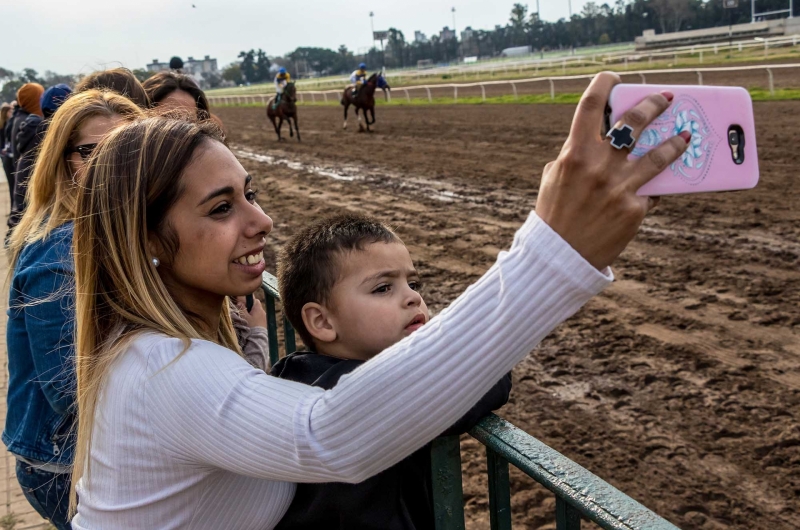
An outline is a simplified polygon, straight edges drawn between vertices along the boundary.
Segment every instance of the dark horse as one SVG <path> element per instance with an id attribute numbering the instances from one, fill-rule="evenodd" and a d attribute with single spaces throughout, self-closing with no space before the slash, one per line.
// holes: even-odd
<path id="1" fill-rule="evenodd" d="M 355 97 L 352 96 L 353 87 L 347 87 L 344 91 L 341 102 L 344 107 L 344 122 L 343 129 L 347 129 L 347 120 L 349 105 L 354 105 L 359 124 L 359 132 L 364 130 L 358 110 L 363 110 L 364 120 L 366 123 L 366 130 L 371 133 L 370 126 L 375 123 L 375 104 L 374 93 L 378 87 L 384 90 L 392 90 L 382 75 L 375 73 L 363 84 Z"/>
<path id="2" fill-rule="evenodd" d="M 271 98 L 267 104 L 267 116 L 273 125 L 278 136 L 279 141 L 284 140 L 281 136 L 281 129 L 284 119 L 288 122 L 290 130 L 290 136 L 294 136 L 292 122 L 294 122 L 294 129 L 297 133 L 297 139 L 299 143 L 301 139 L 297 118 L 296 93 L 296 88 L 294 82 L 289 82 L 284 88 L 283 96 L 279 105 L 275 108 L 273 105 L 275 97 Z"/>

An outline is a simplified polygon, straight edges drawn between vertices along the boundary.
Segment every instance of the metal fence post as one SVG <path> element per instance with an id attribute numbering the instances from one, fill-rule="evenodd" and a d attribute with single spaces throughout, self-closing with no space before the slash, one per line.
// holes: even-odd
<path id="1" fill-rule="evenodd" d="M 509 471 L 508 462 L 492 449 L 486 447 L 489 493 L 490 526 L 492 530 L 512 530 L 512 524 L 510 490 Z"/>
<path id="2" fill-rule="evenodd" d="M 486 100 L 486 95 L 485 88 L 484 84 L 481 84 L 480 86 L 482 93 L 482 101 L 485 102 Z"/>
<path id="3" fill-rule="evenodd" d="M 555 93 L 554 82 L 552 78 L 549 78 L 548 80 L 550 84 L 550 91 L 551 99 L 555 99 Z"/>
<path id="4" fill-rule="evenodd" d="M 518 96 L 517 89 L 515 83 L 511 82 L 510 84 L 511 84 L 515 100 L 518 100 Z"/>
<path id="5" fill-rule="evenodd" d="M 644 73 L 640 72 L 639 71 L 639 75 L 641 79 L 642 84 L 647 84 L 646 82 L 646 78 Z"/>
<path id="6" fill-rule="evenodd" d="M 580 513 L 559 496 L 556 496 L 556 530 L 580 530 L 581 526 L 581 520 Z"/>
<path id="7" fill-rule="evenodd" d="M 407 89 L 403 89 L 406 97 L 407 102 L 409 103 L 411 102 L 409 93 Z"/>
<path id="8" fill-rule="evenodd" d="M 456 86 L 454 86 L 454 102 L 456 102 L 457 104 L 458 98 L 458 87 Z"/>
<path id="9" fill-rule="evenodd" d="M 312 99 L 312 103 L 315 103 L 316 101 L 315 97 L 315 93 L 313 92 L 311 92 Z"/>
<path id="10" fill-rule="evenodd" d="M 773 96 L 775 95 L 774 84 L 774 79 L 772 70 L 768 67 L 766 70 L 768 74 L 770 95 Z"/>
<path id="11" fill-rule="evenodd" d="M 279 361 L 279 345 L 277 333 L 277 324 L 275 304 L 275 300 L 266 289 L 264 289 L 268 326 L 267 324 L 270 362 L 273 366 Z"/>
<path id="12" fill-rule="evenodd" d="M 284 313 L 283 319 L 285 351 L 287 355 L 293 353 L 297 350 L 296 343 L 295 330 Z"/>
<path id="13" fill-rule="evenodd" d="M 459 436 L 449 436 L 435 439 L 431 445 L 432 494 L 434 507 L 435 530 L 465 530 L 463 503 L 463 494 L 461 470 L 461 458 Z"/>
<path id="14" fill-rule="evenodd" d="M 327 93 L 328 92 L 323 92 L 324 102 L 326 103 L 328 102 Z"/>
<path id="15" fill-rule="evenodd" d="M 698 70 L 696 72 L 698 79 L 698 85 L 702 86 L 703 84 L 703 79 L 702 72 Z"/>
<path id="16" fill-rule="evenodd" d="M 427 93 L 429 103 L 432 103 L 432 97 L 431 93 L 430 88 L 426 86 L 425 88 Z"/>
<path id="17" fill-rule="evenodd" d="M 700 50 L 699 55 L 699 61 L 702 65 L 703 61 L 703 52 L 704 51 Z"/>
<path id="18" fill-rule="evenodd" d="M 300 98 L 300 102 L 303 103 L 304 103 L 304 94 L 303 92 L 299 92 Z"/>

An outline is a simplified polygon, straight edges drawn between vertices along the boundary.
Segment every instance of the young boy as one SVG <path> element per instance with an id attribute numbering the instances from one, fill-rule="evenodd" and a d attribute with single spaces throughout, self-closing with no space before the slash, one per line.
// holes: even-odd
<path id="1" fill-rule="evenodd" d="M 273 367 L 271 375 L 328 389 L 334 387 L 341 377 L 426 324 L 429 319 L 428 309 L 419 292 L 420 281 L 406 247 L 388 227 L 370 218 L 354 215 L 344 215 L 318 221 L 295 235 L 284 248 L 279 258 L 278 272 L 279 286 L 284 311 L 308 350 L 288 355 Z M 419 530 L 434 527 L 431 491 L 430 447 L 426 446 L 392 467 L 359 484 L 331 483 L 298 485 L 294 500 L 276 529 Z M 507 403 L 512 378 L 508 373 L 475 407 L 442 435 L 462 434 L 472 428 L 483 416 Z M 414 366 L 396 376 L 413 378 Z"/>

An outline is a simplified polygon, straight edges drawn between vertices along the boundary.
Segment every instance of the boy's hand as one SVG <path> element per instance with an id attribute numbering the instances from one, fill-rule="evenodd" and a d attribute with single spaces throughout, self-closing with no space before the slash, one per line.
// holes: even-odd
<path id="1" fill-rule="evenodd" d="M 250 312 L 247 311 L 246 306 L 246 299 L 244 296 L 236 297 L 236 303 L 237 307 L 240 311 L 241 316 L 245 319 L 249 327 L 260 327 L 267 328 L 267 316 L 260 301 L 256 298 L 254 298 L 252 308 Z"/>

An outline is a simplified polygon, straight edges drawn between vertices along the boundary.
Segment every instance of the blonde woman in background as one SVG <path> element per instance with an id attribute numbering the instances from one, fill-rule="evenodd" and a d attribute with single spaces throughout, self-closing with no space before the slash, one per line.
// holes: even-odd
<path id="1" fill-rule="evenodd" d="M 241 358 L 229 315 L 227 297 L 255 291 L 265 266 L 263 251 L 273 223 L 258 205 L 252 180 L 211 124 L 149 118 L 117 129 L 103 141 L 87 169 L 75 223 L 77 355 L 79 425 L 71 505 L 78 512 L 72 523 L 76 529 L 121 528 L 272 529 L 288 508 L 298 482 L 359 482 L 395 464 L 437 436 L 464 413 L 556 326 L 612 281 L 608 267 L 636 234 L 644 217 L 657 201 L 636 195 L 636 191 L 685 150 L 686 139 L 675 136 L 653 151 L 654 155 L 633 162 L 600 138 L 604 107 L 618 76 L 602 73 L 595 78 L 576 113 L 572 131 L 557 161 L 546 166 L 535 210 L 517 233 L 510 251 L 501 253 L 495 265 L 457 300 L 418 331 L 367 362 L 329 391 L 267 376 Z M 670 106 L 666 96 L 654 94 L 632 109 L 648 123 Z"/>
<path id="2" fill-rule="evenodd" d="M 72 242 L 78 183 L 84 164 L 101 138 L 116 126 L 142 116 L 142 111 L 128 99 L 115 93 L 92 90 L 71 96 L 54 115 L 29 182 L 27 210 L 12 233 L 10 245 L 12 271 L 7 336 L 9 380 L 7 416 L 2 440 L 17 459 L 16 472 L 26 498 L 38 512 L 60 530 L 70 527 L 67 516 L 69 480 L 73 456 L 74 436 L 69 436 L 73 431 L 76 410 L 74 398 L 74 308 Z"/>

